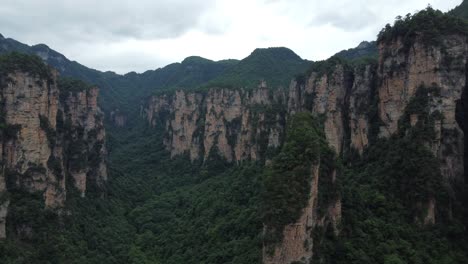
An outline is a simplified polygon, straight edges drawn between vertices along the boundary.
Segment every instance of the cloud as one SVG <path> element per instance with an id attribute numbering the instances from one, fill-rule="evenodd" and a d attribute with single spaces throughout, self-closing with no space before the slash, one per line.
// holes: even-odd
<path id="1" fill-rule="evenodd" d="M 125 0 L 100 1 L 90 0 L 64 0 L 60 1 L 54 0 L 3 0 L 0 9 L 0 22 L 3 28 L 18 32 L 25 35 L 35 34 L 35 32 L 43 33 L 56 32 L 64 35 L 72 40 L 76 39 L 89 41 L 98 38 L 105 38 L 109 40 L 117 40 L 121 38 L 134 38 L 139 39 L 176 37 L 197 25 L 199 17 L 212 6 L 213 0 L 199 1 L 167 0 L 160 0 L 156 1 L 146 0 L 135 1 Z"/>
<path id="2" fill-rule="evenodd" d="M 45 43 L 70 58 L 90 67 L 102 70 L 112 70 L 121 73 L 132 71 L 142 72 L 149 69 L 154 69 L 173 62 L 182 61 L 186 56 L 197 55 L 216 60 L 227 58 L 241 59 L 258 47 L 285 46 L 292 49 L 304 58 L 312 60 L 324 59 L 343 49 L 354 47 L 362 40 L 374 40 L 380 29 L 387 23 L 393 23 L 394 17 L 425 8 L 429 1 L 434 7 L 446 11 L 459 4 L 461 0 L 337 0 L 328 2 L 317 0 L 179 0 L 80 0 L 2 0 L 0 7 L 0 32 L 6 37 L 10 37 L 29 44 Z"/>

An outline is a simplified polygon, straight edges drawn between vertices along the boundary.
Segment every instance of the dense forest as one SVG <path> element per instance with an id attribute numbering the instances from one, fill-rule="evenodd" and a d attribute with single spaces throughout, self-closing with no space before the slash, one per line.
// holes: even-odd
<path id="1" fill-rule="evenodd" d="M 63 90 L 89 89 L 89 82 L 115 87 L 102 93 L 103 110 L 123 109 L 128 114 L 132 125 L 118 128 L 106 119 L 107 147 L 109 154 L 109 178 L 104 195 L 96 190 L 89 191 L 85 198 L 71 192 L 66 202 L 66 210 L 58 214 L 46 209 L 40 197 L 35 194 L 15 192 L 11 199 L 17 201 L 8 216 L 8 221 L 32 225 L 34 232 L 27 239 L 19 238 L 7 224 L 8 239 L 0 242 L 0 263 L 16 264 L 29 263 L 135 263 L 177 264 L 182 263 L 261 263 L 263 242 L 282 241 L 281 228 L 296 221 L 309 198 L 308 190 L 311 180 L 306 171 L 320 163 L 324 174 L 336 169 L 340 179 L 319 196 L 319 204 L 333 197 L 341 197 L 343 212 L 339 235 L 329 228 L 315 232 L 314 263 L 382 263 L 386 264 L 423 263 L 446 264 L 468 262 L 468 248 L 466 201 L 449 192 L 440 174 L 440 163 L 426 144 L 436 136 L 432 126 L 441 116 L 428 114 L 430 106 L 428 96 L 439 91 L 437 87 L 421 86 L 407 106 L 399 123 L 399 132 L 388 138 L 373 138 L 373 143 L 360 155 L 335 153 L 325 140 L 323 117 L 301 112 L 289 117 L 285 140 L 280 149 L 268 162 L 248 161 L 237 164 L 227 162 L 216 155 L 207 162 L 193 161 L 183 155 L 172 157 L 165 147 L 163 124 L 150 127 L 139 113 L 139 101 L 150 94 L 185 89 L 207 89 L 211 87 L 238 87 L 251 88 L 264 79 L 273 87 L 286 87 L 293 78 L 303 82 L 313 72 L 318 75 L 330 73 L 336 66 L 359 67 L 376 63 L 376 42 L 371 42 L 363 51 L 349 50 L 322 62 L 308 62 L 285 48 L 257 49 L 243 61 L 229 60 L 214 62 L 198 57 L 191 57 L 180 63 L 139 75 L 130 72 L 125 78 L 111 73 L 99 73 L 93 78 L 87 70 L 75 65 L 86 75 L 85 82 L 63 77 L 58 84 Z M 428 8 L 415 14 L 397 18 L 393 25 L 387 25 L 378 35 L 378 43 L 386 43 L 401 37 L 409 46 L 422 31 L 426 45 L 437 45 L 445 35 L 454 33 L 468 35 L 468 26 L 462 19 Z M 16 69 L 47 77 L 50 70 L 39 58 L 16 53 L 0 57 L 0 75 Z M 424 225 L 423 203 L 429 199 L 437 199 L 437 224 Z M 450 13 L 466 18 L 466 2 Z M 412 115 L 419 115 L 417 125 L 410 125 Z M 264 232 L 264 224 L 275 227 L 271 233 Z"/>

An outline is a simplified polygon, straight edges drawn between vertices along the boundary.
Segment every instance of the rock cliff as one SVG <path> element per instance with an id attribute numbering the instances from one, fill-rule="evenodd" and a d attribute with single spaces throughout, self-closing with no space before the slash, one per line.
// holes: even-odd
<path id="1" fill-rule="evenodd" d="M 435 87 L 439 91 L 430 94 L 430 105 L 429 114 L 435 114 L 440 115 L 439 120 L 435 122 L 433 127 L 436 133 L 436 137 L 430 144 L 435 156 L 441 160 L 442 174 L 451 181 L 462 180 L 464 171 L 463 166 L 464 139 L 463 132 L 456 120 L 457 113 L 456 108 L 467 82 L 466 77 L 467 67 L 468 45 L 466 36 L 450 35 L 445 37 L 440 45 L 427 46 L 421 39 L 416 39 L 410 49 L 406 49 L 400 38 L 389 44 L 379 44 L 380 53 L 378 77 L 380 82 L 378 89 L 379 115 L 381 123 L 379 135 L 385 137 L 398 132 L 398 123 L 409 103 L 415 95 L 419 87 Z M 411 125 L 415 125 L 418 121 L 418 114 L 412 116 Z"/>
<path id="2" fill-rule="evenodd" d="M 253 90 L 215 88 L 202 92 L 194 92 L 178 91 L 173 94 L 152 97 L 146 109 L 146 117 L 152 126 L 161 125 L 166 131 L 165 144 L 172 156 L 184 154 L 188 154 L 191 160 L 207 160 L 212 155 L 219 155 L 230 162 L 238 162 L 250 159 L 255 160 L 265 158 L 269 152 L 280 146 L 284 133 L 285 113 L 284 108 L 286 97 L 282 90 L 269 90 L 264 82 L 257 89 Z"/>
<path id="3" fill-rule="evenodd" d="M 8 72 L 2 72 L 0 85 L 1 109 L 1 124 L 0 155 L 2 170 L 0 177 L 0 237 L 5 238 L 5 221 L 8 211 L 8 205 L 12 206 L 14 202 L 9 200 L 9 194 L 23 192 L 42 195 L 46 208 L 57 209 L 64 207 L 67 194 L 75 190 L 83 197 L 89 188 L 103 189 L 107 177 L 104 140 L 105 136 L 102 115 L 97 105 L 98 88 L 82 89 L 78 87 L 61 87 L 56 71 L 43 68 L 41 74 L 30 69 L 23 69 L 12 66 Z M 21 62 L 30 63 L 29 58 L 23 57 Z"/>
<path id="4" fill-rule="evenodd" d="M 341 219 L 341 201 L 338 196 L 334 198 L 326 204 L 319 205 L 319 201 L 318 197 L 320 189 L 324 187 L 320 177 L 329 178 L 332 184 L 335 184 L 337 170 L 332 170 L 329 176 L 320 170 L 320 164 L 315 164 L 311 169 L 312 181 L 310 187 L 310 195 L 306 206 L 303 210 L 298 220 L 294 223 L 286 225 L 282 232 L 282 239 L 281 243 L 270 245 L 264 244 L 263 251 L 263 263 L 267 264 L 290 263 L 310 263 L 313 257 L 314 250 L 314 238 L 317 238 L 316 234 L 330 227 L 337 235 L 338 231 L 338 225 Z M 325 208 L 320 213 L 319 207 Z M 317 243 L 321 242 L 315 241 Z"/>
<path id="5" fill-rule="evenodd" d="M 327 141 L 339 156 L 360 154 L 379 137 L 387 137 L 399 133 L 405 133 L 405 121 L 410 127 L 427 126 L 436 134 L 426 143 L 440 162 L 442 175 L 450 187 L 464 181 L 464 135 L 466 104 L 462 98 L 467 84 L 467 71 L 468 43 L 465 35 L 453 34 L 443 38 L 440 44 L 426 44 L 421 37 L 415 37 L 409 45 L 400 38 L 378 44 L 379 59 L 363 63 L 349 63 L 334 57 L 322 65 L 317 62 L 311 72 L 292 81 L 288 91 L 268 89 L 264 82 L 255 90 L 210 89 L 203 92 L 178 91 L 171 95 L 152 96 L 146 108 L 146 117 L 152 126 L 159 125 L 165 129 L 167 137 L 165 143 L 172 155 L 188 154 L 192 160 L 207 160 L 212 151 L 216 151 L 228 161 L 257 160 L 268 160 L 268 149 L 282 145 L 285 131 L 285 124 L 289 116 L 295 113 L 307 111 L 322 119 Z M 314 193 L 318 188 L 312 183 L 310 201 L 296 224 L 286 226 L 283 231 L 284 239 L 275 249 L 272 255 L 264 258 L 265 263 L 286 263 L 311 259 L 313 246 L 303 246 L 310 239 L 311 226 L 318 225 L 320 219 L 314 218 Z M 422 221 L 427 224 L 436 222 L 437 201 L 431 198 L 427 201 L 427 212 Z M 421 97 L 428 97 L 428 108 L 414 112 L 414 101 Z M 339 203 L 331 207 L 335 215 L 341 215 Z M 425 94 L 417 94 L 422 88 L 429 89 Z M 427 122 L 421 115 L 429 115 L 431 122 Z"/>

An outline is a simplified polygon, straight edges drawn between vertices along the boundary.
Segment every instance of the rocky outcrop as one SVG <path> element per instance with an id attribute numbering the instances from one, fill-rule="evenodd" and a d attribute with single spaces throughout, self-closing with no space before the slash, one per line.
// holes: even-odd
<path id="1" fill-rule="evenodd" d="M 301 82 L 297 79 L 292 81 L 289 92 L 288 103 L 288 112 L 292 114 L 303 111 L 309 111 L 319 117 L 323 118 L 325 133 L 327 140 L 337 153 L 342 153 L 343 150 L 356 149 L 360 154 L 369 143 L 370 123 L 370 114 L 373 106 L 373 99 L 375 95 L 376 67 L 374 64 L 360 65 L 352 67 L 338 63 L 332 67 L 331 71 L 324 73 L 312 72 L 307 80 Z"/>
<path id="2" fill-rule="evenodd" d="M 165 95 L 152 97 L 146 109 L 146 115 L 149 123 L 153 126 L 163 126 L 166 132 L 165 144 L 172 156 L 187 154 L 191 160 L 207 160 L 213 155 L 219 155 L 230 162 L 234 161 L 253 160 L 265 158 L 269 149 L 274 149 L 280 146 L 284 132 L 285 113 L 283 107 L 286 96 L 282 90 L 271 91 L 266 87 L 266 83 L 262 83 L 259 88 L 252 91 L 213 88 L 206 92 L 192 92 L 178 91 L 171 95 Z"/>
<path id="3" fill-rule="evenodd" d="M 306 206 L 303 211 L 300 217 L 295 223 L 286 225 L 283 230 L 281 243 L 273 246 L 272 252 L 269 252 L 269 246 L 265 245 L 263 249 L 263 263 L 267 264 L 290 263 L 310 263 L 313 257 L 314 241 L 314 232 L 317 232 L 316 227 L 324 229 L 330 224 L 337 234 L 338 230 L 338 224 L 341 218 L 341 202 L 339 197 L 335 197 L 330 203 L 322 206 L 327 208 L 324 213 L 319 214 L 318 207 L 318 197 L 320 189 L 319 180 L 320 177 L 332 177 L 333 184 L 336 178 L 336 170 L 333 170 L 332 175 L 320 175 L 320 164 L 312 166 L 311 170 L 312 180 L 310 188 L 310 196 Z"/>
<path id="4" fill-rule="evenodd" d="M 441 160 L 442 174 L 450 180 L 463 180 L 463 150 L 464 141 L 463 132 L 456 120 L 456 112 L 457 102 L 461 99 L 463 90 L 466 84 L 466 65 L 468 54 L 468 45 L 466 36 L 452 35 L 445 37 L 439 46 L 427 46 L 420 39 L 416 39 L 410 49 L 406 48 L 400 38 L 389 44 L 380 44 L 379 75 L 380 84 L 378 88 L 379 100 L 379 116 L 382 124 L 380 128 L 380 136 L 386 137 L 398 131 L 398 123 L 410 101 L 420 87 L 435 87 L 438 92 L 429 94 L 430 98 L 430 107 L 429 114 L 435 114 L 440 115 L 440 120 L 433 125 L 436 135 L 434 141 L 430 143 L 434 154 Z M 417 123 L 417 116 L 414 115 L 411 124 Z"/>
<path id="5" fill-rule="evenodd" d="M 5 237 L 4 228 L 8 205 L 11 201 L 7 198 L 9 193 L 16 192 L 41 193 L 46 207 L 52 209 L 58 209 L 64 207 L 68 191 L 72 189 L 77 190 L 80 195 L 84 196 L 89 187 L 103 189 L 107 176 L 105 156 L 106 152 L 104 143 L 105 137 L 102 115 L 97 105 L 98 89 L 94 88 L 87 90 L 75 90 L 71 91 L 62 89 L 58 85 L 56 72 L 50 72 L 48 78 L 40 77 L 31 73 L 17 70 L 2 77 L 0 87 L 2 130 L 0 144 L 1 151 L 2 171 L 0 178 L 0 237 Z"/>

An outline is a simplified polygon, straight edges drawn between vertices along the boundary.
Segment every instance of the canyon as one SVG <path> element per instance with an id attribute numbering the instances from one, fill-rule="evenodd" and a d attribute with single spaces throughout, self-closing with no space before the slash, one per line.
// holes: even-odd
<path id="1" fill-rule="evenodd" d="M 468 28 L 465 21 L 452 16 L 457 10 L 443 13 L 429 7 L 415 14 L 397 18 L 394 24 L 385 26 L 373 42 L 364 41 L 355 48 L 342 51 L 324 61 L 306 61 L 287 48 L 256 49 L 244 59 L 213 61 L 194 56 L 158 69 L 122 75 L 94 70 L 72 61 L 43 44 L 29 46 L 0 35 L 0 184 L 0 252 L 7 263 L 112 263 L 232 263 L 299 264 L 322 263 L 464 263 L 466 259 L 466 223 L 468 143 L 464 138 L 468 125 Z"/>

